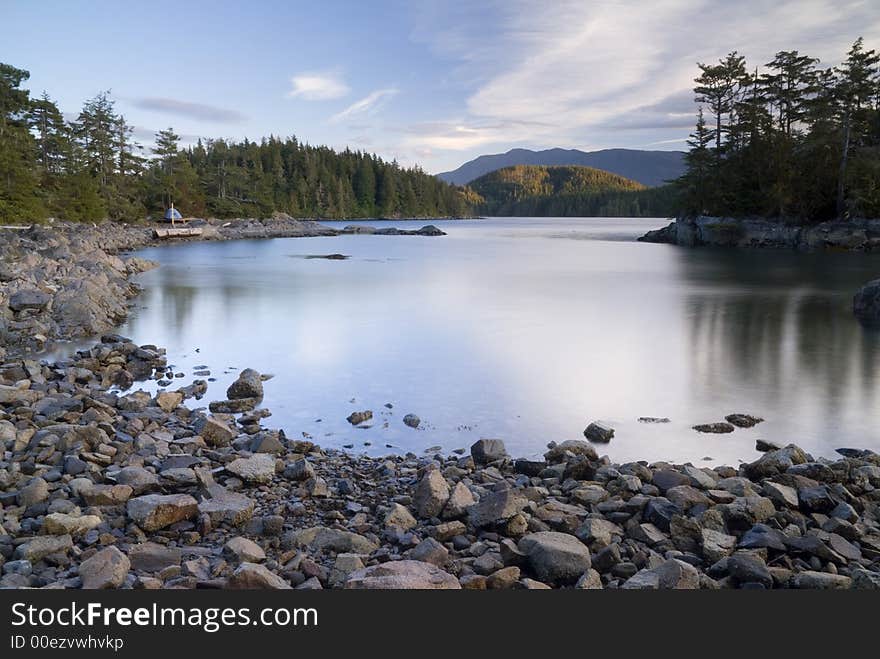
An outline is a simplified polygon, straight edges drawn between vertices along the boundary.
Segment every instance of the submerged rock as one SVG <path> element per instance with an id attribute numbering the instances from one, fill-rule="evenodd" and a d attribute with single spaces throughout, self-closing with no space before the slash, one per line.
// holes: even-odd
<path id="1" fill-rule="evenodd" d="M 867 283 L 858 290 L 853 299 L 853 313 L 859 321 L 867 325 L 873 326 L 880 325 L 880 279 L 876 279 Z"/>

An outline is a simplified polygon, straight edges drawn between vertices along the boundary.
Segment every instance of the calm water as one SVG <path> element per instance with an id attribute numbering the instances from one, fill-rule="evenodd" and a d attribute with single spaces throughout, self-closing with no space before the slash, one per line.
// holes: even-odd
<path id="1" fill-rule="evenodd" d="M 138 342 L 162 345 L 190 383 L 195 365 L 208 365 L 216 378 L 205 400 L 221 399 L 237 368 L 251 367 L 276 375 L 266 386 L 266 404 L 274 413 L 267 423 L 297 437 L 306 432 L 324 446 L 346 446 L 376 454 L 441 446 L 445 451 L 468 446 L 478 437 L 501 437 L 515 455 L 539 455 L 548 441 L 578 438 L 590 420 L 608 420 L 618 432 L 605 450 L 614 460 L 663 459 L 721 462 L 755 459 L 755 438 L 797 443 L 818 454 L 830 455 L 837 446 L 880 448 L 880 335 L 864 330 L 849 313 L 855 288 L 880 274 L 880 257 L 855 254 L 800 254 L 772 251 L 693 250 L 634 242 L 636 237 L 664 220 L 520 219 L 436 223 L 450 234 L 445 237 L 355 236 L 179 245 L 141 252 L 163 266 L 139 278 L 146 289 L 130 322 L 119 330 Z M 727 435 L 702 435 L 690 429 L 693 424 L 718 420 L 730 412 L 753 413 L 768 420 L 756 428 Z M 352 429 L 344 417 L 361 408 L 375 411 L 372 429 Z M 420 415 L 424 428 L 414 431 L 401 423 L 408 411 Z M 670 417 L 669 425 L 648 425 L 637 422 L 639 416 Z M 304 258 L 329 252 L 350 255 L 345 261 Z"/>

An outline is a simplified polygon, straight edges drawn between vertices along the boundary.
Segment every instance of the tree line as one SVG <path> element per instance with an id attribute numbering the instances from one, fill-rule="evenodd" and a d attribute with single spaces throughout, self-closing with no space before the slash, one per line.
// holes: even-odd
<path id="1" fill-rule="evenodd" d="M 118 111 L 110 92 L 101 92 L 85 103 L 75 120 L 68 121 L 46 93 L 35 99 L 21 86 L 30 77 L 28 72 L 0 62 L 0 222 L 30 222 L 52 217 L 70 221 L 131 220 L 160 215 L 172 202 L 184 216 L 241 217 L 266 217 L 277 211 L 297 217 L 329 218 L 462 216 L 469 212 L 469 204 L 460 190 L 417 168 L 405 168 L 362 151 L 335 151 L 327 147 L 307 145 L 294 138 L 271 137 L 256 141 L 198 140 L 196 144 L 181 149 L 179 137 L 171 128 L 158 132 L 150 154 L 134 138 L 134 129 Z"/>
<path id="2" fill-rule="evenodd" d="M 749 65 L 744 57 L 735 51 L 714 64 L 698 64 L 700 72 L 694 83 L 695 101 L 700 105 L 695 128 L 688 141 L 687 172 L 678 183 L 681 194 L 680 206 L 689 214 L 778 217 L 806 221 L 880 216 L 880 55 L 858 38 L 838 67 L 821 67 L 819 60 L 794 50 L 780 52 L 760 70 Z"/>

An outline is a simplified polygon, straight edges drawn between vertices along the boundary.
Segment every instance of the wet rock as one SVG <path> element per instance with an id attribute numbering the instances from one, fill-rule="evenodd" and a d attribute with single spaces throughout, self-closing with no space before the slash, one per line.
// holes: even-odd
<path id="1" fill-rule="evenodd" d="M 193 497 L 185 494 L 162 495 L 152 494 L 130 499 L 127 504 L 127 515 L 145 531 L 156 531 L 180 521 L 193 518 L 198 514 L 198 503 Z"/>
<path id="2" fill-rule="evenodd" d="M 261 399 L 264 394 L 262 379 L 260 373 L 253 369 L 247 368 L 242 371 L 236 381 L 231 384 L 227 390 L 227 398 L 230 400 L 254 398 Z"/>
<path id="3" fill-rule="evenodd" d="M 736 428 L 731 423 L 725 422 L 714 422 L 712 423 L 698 424 L 693 426 L 693 429 L 699 432 L 704 433 L 724 434 L 733 432 Z"/>
<path id="4" fill-rule="evenodd" d="M 83 589 L 90 590 L 119 588 L 123 584 L 131 566 L 128 557 L 115 547 L 111 546 L 99 551 L 90 558 L 82 562 L 79 566 L 79 574 L 82 580 Z"/>
<path id="5" fill-rule="evenodd" d="M 590 444 L 583 440 L 567 440 L 558 444 L 552 446 L 544 455 L 546 461 L 550 463 L 557 463 L 565 460 L 570 456 L 582 456 L 591 461 L 598 461 L 598 455 L 595 448 Z"/>
<path id="6" fill-rule="evenodd" d="M 459 581 L 452 575 L 431 564 L 413 560 L 402 560 L 372 566 L 353 572 L 345 583 L 345 589 L 392 589 L 396 590 L 411 589 L 461 589 Z"/>
<path id="7" fill-rule="evenodd" d="M 590 423 L 584 431 L 584 436 L 590 441 L 598 443 L 608 443 L 614 437 L 614 429 L 609 425 L 604 422 L 596 421 L 591 423 Z"/>
<path id="8" fill-rule="evenodd" d="M 762 418 L 757 417 L 747 414 L 735 413 L 725 416 L 725 420 L 729 423 L 739 428 L 751 428 L 764 421 Z"/>
<path id="9" fill-rule="evenodd" d="M 356 426 L 364 423 L 372 419 L 373 415 L 372 411 L 368 410 L 357 412 L 352 413 L 347 417 L 347 421 L 351 424 Z"/>
<path id="10" fill-rule="evenodd" d="M 420 418 L 417 415 L 409 413 L 403 417 L 403 423 L 409 427 L 414 428 L 418 428 L 421 422 Z"/>
<path id="11" fill-rule="evenodd" d="M 476 465 L 485 465 L 508 457 L 508 455 L 503 441 L 499 439 L 480 439 L 473 444 L 470 448 L 470 453 Z"/>

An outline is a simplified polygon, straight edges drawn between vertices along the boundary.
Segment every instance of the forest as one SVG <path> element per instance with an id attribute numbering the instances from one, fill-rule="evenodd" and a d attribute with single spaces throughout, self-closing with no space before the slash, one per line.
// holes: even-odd
<path id="1" fill-rule="evenodd" d="M 803 222 L 880 216 L 880 55 L 857 39 L 840 66 L 821 68 L 819 60 L 796 51 L 780 51 L 761 71 L 747 63 L 745 57 L 734 51 L 714 64 L 699 64 L 699 75 L 695 80 L 695 101 L 700 105 L 695 128 L 688 143 L 687 172 L 678 183 L 681 193 L 680 205 L 686 213 L 741 217 L 773 217 Z"/>
<path id="2" fill-rule="evenodd" d="M 470 192 L 468 199 L 479 214 L 505 216 L 575 217 L 579 216 L 604 217 L 635 217 L 664 216 L 674 212 L 677 195 L 675 187 L 671 185 L 649 188 L 635 181 L 603 170 L 580 166 L 556 166 L 518 165 L 500 169 L 481 176 L 468 185 Z"/>
<path id="3" fill-rule="evenodd" d="M 29 72 L 0 62 L 0 223 L 33 222 L 52 217 L 68 221 L 133 220 L 159 216 L 173 202 L 185 217 L 266 217 L 279 210 L 295 217 L 329 218 L 462 216 L 470 210 L 462 191 L 417 168 L 406 168 L 367 153 L 305 144 L 294 138 L 269 137 L 256 141 L 203 140 L 182 149 L 179 136 L 170 128 L 157 133 L 155 146 L 149 152 L 133 138 L 134 129 L 117 110 L 110 92 L 101 92 L 85 103 L 75 120 L 68 121 L 46 92 L 34 99 L 22 85 L 29 79 Z"/>

